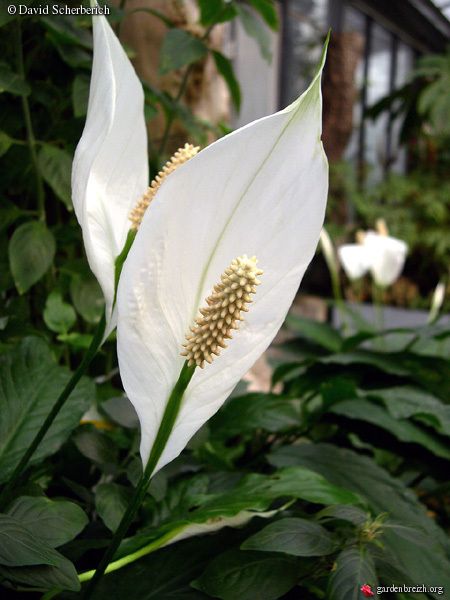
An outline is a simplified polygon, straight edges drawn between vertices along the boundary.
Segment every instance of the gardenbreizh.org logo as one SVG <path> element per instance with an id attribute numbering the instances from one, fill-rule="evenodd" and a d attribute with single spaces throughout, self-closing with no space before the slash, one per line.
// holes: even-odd
<path id="1" fill-rule="evenodd" d="M 384 593 L 414 593 L 444 595 L 445 591 L 444 586 L 410 585 L 399 585 L 381 586 L 377 586 L 374 591 L 373 587 L 366 583 L 361 585 L 360 590 L 363 596 L 367 598 L 375 596 L 375 590 L 377 595 L 380 595 Z"/>

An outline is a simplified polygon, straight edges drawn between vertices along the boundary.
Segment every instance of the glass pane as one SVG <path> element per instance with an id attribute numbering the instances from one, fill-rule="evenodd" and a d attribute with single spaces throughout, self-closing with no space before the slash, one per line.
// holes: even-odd
<path id="1" fill-rule="evenodd" d="M 306 88 L 313 74 L 319 60 L 323 41 L 323 35 L 327 32 L 328 0 L 290 0 L 287 4 L 287 18 L 283 24 L 283 33 L 285 37 L 286 51 L 284 58 L 282 99 L 282 105 L 288 104 L 297 98 L 299 94 Z"/>
<path id="2" fill-rule="evenodd" d="M 414 52 L 410 47 L 399 41 L 397 53 L 397 68 L 395 84 L 395 88 L 400 88 L 409 80 L 414 64 Z M 392 152 L 391 171 L 403 174 L 406 170 L 407 158 L 407 152 L 405 147 L 399 147 L 399 138 L 400 130 L 403 120 L 403 116 L 395 119 L 392 125 Z"/>
<path id="3" fill-rule="evenodd" d="M 383 28 L 374 22 L 372 33 L 372 38 L 367 83 L 367 107 L 371 106 L 390 93 L 391 53 L 391 35 Z M 368 175 L 368 182 L 379 181 L 383 175 L 383 166 L 386 160 L 386 134 L 389 115 L 385 111 L 374 121 L 370 119 L 366 119 L 366 129 L 364 157 L 370 168 Z"/>

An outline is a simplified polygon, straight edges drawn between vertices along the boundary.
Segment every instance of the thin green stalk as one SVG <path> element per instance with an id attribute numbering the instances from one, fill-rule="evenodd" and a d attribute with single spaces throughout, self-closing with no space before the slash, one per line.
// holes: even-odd
<path id="1" fill-rule="evenodd" d="M 172 126 L 175 119 L 175 113 L 173 109 L 168 116 L 159 150 L 159 155 L 163 154 L 167 144 Z M 186 88 L 189 76 L 193 69 L 193 65 L 191 63 L 186 69 L 182 79 L 178 93 L 174 100 L 174 104 L 178 104 Z"/>
<path id="2" fill-rule="evenodd" d="M 158 432 L 143 474 L 132 499 L 107 549 L 86 588 L 83 599 L 88 600 L 106 571 L 114 555 L 133 520 L 146 495 L 151 478 L 168 440 L 180 409 L 184 393 L 195 371 L 195 366 L 189 367 L 185 361 L 178 379 L 169 397 Z"/>
<path id="3" fill-rule="evenodd" d="M 372 286 L 372 293 L 375 310 L 376 319 L 376 323 L 380 333 L 382 333 L 384 328 L 384 317 L 383 294 L 383 288 L 378 285 L 374 282 Z"/>
<path id="4" fill-rule="evenodd" d="M 22 108 L 27 135 L 27 143 L 29 148 L 31 160 L 35 174 L 37 199 L 40 218 L 44 222 L 46 218 L 45 205 L 45 197 L 43 181 L 39 168 L 36 150 L 36 142 L 32 125 L 31 116 L 27 95 L 21 95 Z M 25 81 L 25 73 L 23 53 L 21 23 L 20 19 L 16 19 L 16 48 L 18 72 L 21 78 Z"/>
<path id="5" fill-rule="evenodd" d="M 168 141 L 171 128 L 175 119 L 175 114 L 173 110 L 172 110 L 167 119 L 161 143 L 159 149 L 159 155 L 162 155 L 166 147 Z M 174 105 L 178 104 L 185 91 L 187 84 L 189 76 L 191 73 L 194 65 L 190 64 L 186 69 L 181 82 L 177 95 L 174 100 Z M 212 30 L 217 23 L 212 23 L 207 29 L 202 37 L 200 38 L 202 42 L 207 40 Z M 221 12 L 218 17 L 219 19 Z"/>
<path id="6" fill-rule="evenodd" d="M 78 367 L 64 389 L 61 393 L 50 412 L 29 446 L 0 495 L 0 510 L 4 508 L 4 504 L 7 502 L 10 492 L 15 486 L 22 473 L 59 412 L 83 375 L 97 352 L 102 342 L 105 329 L 105 316 L 103 315 L 92 340 L 91 344 Z"/>
<path id="7" fill-rule="evenodd" d="M 153 552 L 165 545 L 178 533 L 178 530 L 171 530 L 170 532 L 147 545 L 134 552 L 108 564 L 107 568 L 105 570 L 105 574 L 115 571 L 143 557 L 144 556 Z M 92 579 L 96 571 L 94 570 L 89 570 L 78 575 L 79 581 L 83 583 Z M 180 526 L 179 530 L 183 530 L 184 526 Z"/>

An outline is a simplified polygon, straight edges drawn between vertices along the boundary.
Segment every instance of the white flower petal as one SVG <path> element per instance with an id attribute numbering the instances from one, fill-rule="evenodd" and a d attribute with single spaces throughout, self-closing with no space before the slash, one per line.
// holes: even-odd
<path id="1" fill-rule="evenodd" d="M 339 246 L 338 253 L 340 261 L 348 278 L 352 280 L 358 279 L 367 273 L 370 267 L 370 258 L 364 246 L 360 244 L 348 244 L 340 247 Z"/>
<path id="2" fill-rule="evenodd" d="M 402 272 L 405 261 L 408 248 L 405 242 L 396 238 L 371 232 L 367 232 L 364 238 L 364 246 L 369 256 L 371 273 L 374 280 L 377 285 L 384 287 L 391 285 L 396 281 Z"/>
<path id="3" fill-rule="evenodd" d="M 148 186 L 147 138 L 143 110 L 143 90 L 133 68 L 119 42 L 105 18 L 99 15 L 93 18 L 94 54 L 87 118 L 83 134 L 75 153 L 72 175 L 72 191 L 74 208 L 83 232 L 83 238 L 89 263 L 102 288 L 106 303 L 107 333 L 115 327 L 111 312 L 114 294 L 114 260 L 122 250 L 130 225 L 127 215 Z"/>
<path id="4" fill-rule="evenodd" d="M 118 292 L 118 354 L 123 385 L 139 416 L 142 429 L 141 458 L 146 463 L 169 395 L 177 380 L 184 360 L 180 355 L 186 333 L 213 286 L 234 258 L 243 254 L 256 255 L 264 273 L 244 322 L 221 355 L 203 369 L 197 369 L 185 393 L 181 409 L 168 443 L 158 464 L 158 470 L 178 455 L 192 436 L 219 408 L 239 380 L 268 346 L 282 324 L 317 245 L 325 211 L 328 183 L 328 166 L 321 142 L 321 101 L 319 74 L 305 94 L 285 110 L 252 123 L 211 145 L 172 174 L 163 184 L 145 217 L 123 269 Z"/>

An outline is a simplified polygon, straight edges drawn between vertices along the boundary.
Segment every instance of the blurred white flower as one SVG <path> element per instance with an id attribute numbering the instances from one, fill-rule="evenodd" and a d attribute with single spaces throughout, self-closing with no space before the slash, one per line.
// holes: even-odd
<path id="1" fill-rule="evenodd" d="M 382 288 L 393 284 L 398 278 L 402 272 L 408 249 L 407 244 L 402 240 L 389 236 L 385 222 L 381 219 L 376 222 L 377 231 L 359 232 L 357 235 L 359 243 L 343 245 L 338 250 L 339 259 L 349 279 L 354 280 L 360 278 L 369 271 L 375 283 Z"/>
<path id="2" fill-rule="evenodd" d="M 406 243 L 399 239 L 369 231 L 365 236 L 363 245 L 368 258 L 370 271 L 375 283 L 381 287 L 386 287 L 392 285 L 398 278 L 403 270 L 408 248 Z"/>
<path id="3" fill-rule="evenodd" d="M 338 256 L 346 274 L 350 280 L 355 280 L 365 275 L 368 271 L 370 267 L 369 256 L 363 244 L 347 244 L 338 248 Z"/>

